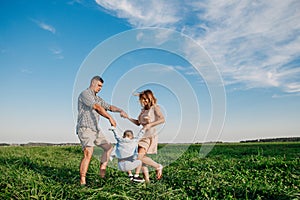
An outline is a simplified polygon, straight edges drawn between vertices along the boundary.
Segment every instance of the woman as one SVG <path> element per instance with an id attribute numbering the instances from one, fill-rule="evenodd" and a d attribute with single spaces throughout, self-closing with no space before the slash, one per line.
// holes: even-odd
<path id="1" fill-rule="evenodd" d="M 145 181 L 149 182 L 149 175 L 148 168 L 144 165 L 150 165 L 156 169 L 156 177 L 158 180 L 161 179 L 163 166 L 160 164 L 152 160 L 147 154 L 156 154 L 157 152 L 158 140 L 158 136 L 155 127 L 156 126 L 165 122 L 165 119 L 161 111 L 159 106 L 157 104 L 157 100 L 150 89 L 139 93 L 139 100 L 143 108 L 142 109 L 138 117 L 138 119 L 128 118 L 131 122 L 137 125 L 142 125 L 145 132 L 143 138 L 139 141 L 138 148 L 138 158 L 144 163 L 143 170 Z"/>

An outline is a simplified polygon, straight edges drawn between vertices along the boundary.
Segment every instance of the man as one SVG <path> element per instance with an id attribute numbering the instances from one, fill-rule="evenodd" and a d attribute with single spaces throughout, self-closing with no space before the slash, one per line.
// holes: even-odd
<path id="1" fill-rule="evenodd" d="M 104 151 L 101 158 L 100 171 L 100 176 L 104 179 L 109 157 L 112 150 L 112 146 L 110 143 L 101 132 L 99 126 L 98 126 L 100 115 L 108 119 L 111 125 L 112 126 L 116 127 L 116 122 L 110 114 L 108 114 L 107 110 L 114 112 L 119 112 L 122 117 L 127 117 L 127 114 L 121 109 L 115 106 L 106 103 L 103 99 L 96 95 L 102 88 L 104 81 L 100 76 L 96 76 L 92 78 L 89 87 L 80 94 L 78 100 L 78 110 L 77 133 L 82 146 L 83 152 L 83 157 L 80 164 L 80 184 L 84 186 L 86 183 L 86 175 L 91 158 L 93 154 L 94 146 L 96 145 L 101 147 Z"/>

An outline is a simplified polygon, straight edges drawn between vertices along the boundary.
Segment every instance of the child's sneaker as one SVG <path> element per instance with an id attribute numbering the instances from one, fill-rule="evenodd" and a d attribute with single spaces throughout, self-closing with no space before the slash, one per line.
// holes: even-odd
<path id="1" fill-rule="evenodd" d="M 129 175 L 128 176 L 131 182 L 134 178 L 135 177 L 131 174 Z"/>
<path id="2" fill-rule="evenodd" d="M 142 183 L 146 181 L 144 179 L 139 177 L 138 175 L 137 177 L 133 177 L 133 181 L 135 182 Z"/>

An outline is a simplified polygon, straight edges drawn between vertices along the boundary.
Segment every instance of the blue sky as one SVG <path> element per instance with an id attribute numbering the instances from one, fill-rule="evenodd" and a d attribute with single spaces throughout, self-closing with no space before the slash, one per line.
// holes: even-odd
<path id="1" fill-rule="evenodd" d="M 76 100 L 78 92 L 88 87 L 90 75 L 101 73 L 106 83 L 99 95 L 109 102 L 126 109 L 131 116 L 136 117 L 140 108 L 137 98 L 132 93 L 149 87 L 154 91 L 167 120 L 165 125 L 160 127 L 160 142 L 229 141 L 237 141 L 250 139 L 300 136 L 300 24 L 299 1 L 209 1 L 87 1 L 80 0 L 58 1 L 9 1 L 5 0 L 0 2 L 0 79 L 0 102 L 0 142 L 15 143 L 40 142 L 78 142 L 75 132 Z M 139 42 L 140 33 L 146 28 L 158 28 L 154 39 L 148 39 L 156 48 L 143 48 L 122 54 L 116 53 L 133 44 L 126 37 L 134 35 Z M 197 46 L 183 45 L 171 51 L 169 47 L 159 48 L 164 44 L 174 38 L 173 30 L 177 38 L 172 44 L 187 39 Z M 212 68 L 218 71 L 212 75 L 221 77 L 222 84 L 217 90 L 209 88 L 215 83 L 210 77 Z M 121 130 L 129 128 L 139 130 L 113 113 Z M 110 139 L 107 121 L 103 119 L 99 122 Z M 108 56 L 116 57 L 108 66 L 101 65 Z M 210 61 L 206 68 L 196 64 L 204 60 Z"/>

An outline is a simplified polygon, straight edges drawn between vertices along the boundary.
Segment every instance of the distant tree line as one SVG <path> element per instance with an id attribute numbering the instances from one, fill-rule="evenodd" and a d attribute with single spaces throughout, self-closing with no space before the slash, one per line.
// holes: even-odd
<path id="1" fill-rule="evenodd" d="M 76 146 L 81 144 L 78 143 L 58 143 L 60 144 L 52 143 L 39 143 L 29 142 L 31 143 L 21 144 L 12 144 L 4 143 L 0 143 L 0 146 Z"/>
<path id="2" fill-rule="evenodd" d="M 239 141 L 242 143 L 259 142 L 298 142 L 300 141 L 300 137 L 287 137 L 285 138 L 275 138 L 263 139 L 259 139 L 251 140 Z"/>
<path id="3" fill-rule="evenodd" d="M 245 143 L 262 142 L 300 142 L 300 137 L 288 137 L 284 138 L 278 138 L 260 139 L 248 140 L 240 141 L 240 143 Z M 31 143 L 21 144 L 16 144 L 0 143 L 0 146 L 74 146 L 81 145 L 78 143 L 61 143 L 57 144 L 53 143 L 39 143 L 29 142 Z M 213 143 L 223 143 L 222 141 L 218 141 L 216 142 L 210 142 Z M 200 144 L 202 143 L 198 143 L 196 144 Z M 209 141 L 208 143 L 210 143 Z"/>

